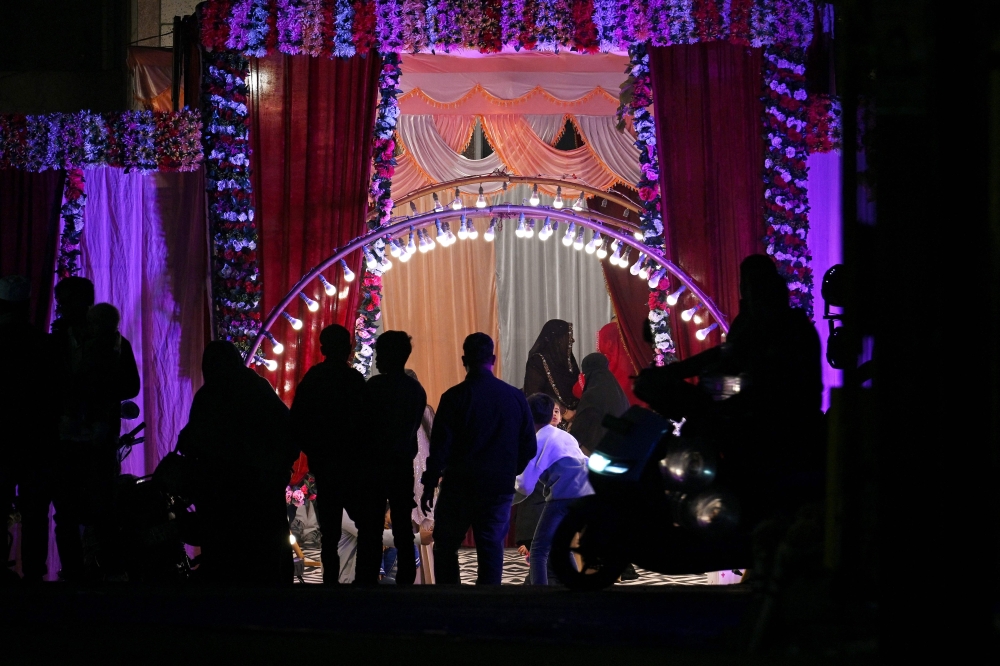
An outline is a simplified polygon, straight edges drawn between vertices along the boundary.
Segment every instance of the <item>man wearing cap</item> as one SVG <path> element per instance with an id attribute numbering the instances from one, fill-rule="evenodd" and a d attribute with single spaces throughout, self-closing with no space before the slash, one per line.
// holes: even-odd
<path id="1" fill-rule="evenodd" d="M 0 426 L 3 430 L 3 446 L 0 450 L 0 499 L 5 516 L 14 509 L 21 515 L 22 541 L 22 572 L 26 580 L 42 580 L 45 575 L 48 544 L 48 512 L 49 498 L 45 491 L 44 475 L 40 462 L 56 439 L 55 422 L 45 352 L 45 335 L 29 322 L 30 283 L 23 276 L 10 276 L 0 279 L 0 362 L 4 370 L 0 382 Z"/>
<path id="2" fill-rule="evenodd" d="M 430 451 L 422 481 L 424 491 L 420 506 L 429 513 L 435 489 L 441 479 L 441 489 L 435 508 L 434 553 L 437 584 L 456 584 L 460 583 L 457 550 L 471 525 L 476 543 L 478 563 L 478 584 L 500 585 L 502 576 L 504 540 L 508 532 L 515 477 L 523 471 L 537 451 L 534 424 L 524 393 L 492 375 L 495 360 L 493 340 L 484 333 L 475 333 L 464 339 L 462 360 L 467 372 L 466 379 L 443 394 L 432 429 Z"/>

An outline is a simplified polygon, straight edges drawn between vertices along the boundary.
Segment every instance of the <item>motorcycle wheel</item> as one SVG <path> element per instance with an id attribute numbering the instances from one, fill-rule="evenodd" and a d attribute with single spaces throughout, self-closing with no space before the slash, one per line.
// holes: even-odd
<path id="1" fill-rule="evenodd" d="M 614 584 L 628 565 L 628 558 L 620 547 L 620 540 L 614 538 L 613 530 L 603 530 L 602 538 L 593 538 L 593 530 L 610 527 L 608 523 L 602 520 L 602 513 L 594 502 L 585 501 L 573 507 L 561 522 L 554 535 L 549 560 L 556 575 L 561 582 L 572 590 L 587 591 L 604 589 Z"/>

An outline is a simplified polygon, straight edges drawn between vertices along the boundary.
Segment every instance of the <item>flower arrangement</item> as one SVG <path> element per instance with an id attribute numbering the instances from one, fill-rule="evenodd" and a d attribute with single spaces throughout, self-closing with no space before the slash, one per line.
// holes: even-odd
<path id="1" fill-rule="evenodd" d="M 809 208 L 807 186 L 808 171 L 806 163 L 809 120 L 805 81 L 804 50 L 799 48 L 772 46 L 765 49 L 764 130 L 765 157 L 764 168 L 765 202 L 764 211 L 766 226 L 764 241 L 767 253 L 774 259 L 780 273 L 788 283 L 791 305 L 804 309 L 811 318 L 813 312 L 811 255 L 807 244 Z"/>
<path id="2" fill-rule="evenodd" d="M 826 95 L 812 95 L 807 98 L 807 110 L 806 115 L 807 121 L 805 139 L 808 154 L 832 152 L 842 148 L 842 110 L 840 102 L 837 98 Z"/>
<path id="3" fill-rule="evenodd" d="M 399 56 L 393 52 L 384 54 L 382 69 L 379 76 L 379 100 L 373 144 L 373 172 L 369 193 L 372 207 L 378 212 L 378 216 L 369 222 L 372 230 L 387 225 L 391 219 L 393 204 L 391 193 L 391 182 L 395 169 L 395 129 L 400 112 L 398 98 L 401 91 L 398 86 L 401 69 Z M 355 322 L 355 352 L 354 367 L 367 377 L 372 363 L 372 348 L 381 312 L 381 271 L 377 268 L 367 268 L 362 280 L 358 315 Z M 369 247 L 378 265 L 382 264 L 385 253 L 385 242 L 379 239 Z"/>
<path id="4" fill-rule="evenodd" d="M 202 163 L 201 118 L 197 111 L 186 108 L 176 112 L 130 111 L 98 114 L 88 111 L 39 115 L 0 115 L 0 168 L 15 168 L 37 171 L 52 169 L 86 169 L 106 166 L 123 168 L 127 171 L 140 170 L 194 171 Z"/>
<path id="5" fill-rule="evenodd" d="M 253 58 L 275 51 L 346 57 L 376 48 L 382 53 L 416 52 L 467 48 L 489 54 L 506 48 L 532 50 L 623 51 L 636 44 L 671 45 L 720 40 L 756 47 L 779 43 L 804 48 L 812 40 L 813 0 L 374 0 L 270 0 L 209 0 L 202 11 L 202 45 L 210 51 L 233 50 Z"/>
<path id="6" fill-rule="evenodd" d="M 205 121 L 203 140 L 206 152 L 205 167 L 210 231 L 212 239 L 212 279 L 215 327 L 218 338 L 232 341 L 245 354 L 260 327 L 259 299 L 262 288 L 259 282 L 256 251 L 257 243 L 250 177 L 250 129 L 247 106 L 249 63 L 242 55 L 230 53 L 206 53 L 203 58 L 203 102 Z"/>
<path id="7" fill-rule="evenodd" d="M 641 178 L 636 187 L 644 209 L 640 214 L 640 224 L 645 245 L 659 249 L 664 248 L 664 230 L 661 211 L 661 199 L 659 187 L 659 168 L 654 121 L 650 111 L 653 102 L 648 53 L 645 43 L 629 47 L 630 63 L 627 80 L 622 86 L 622 96 L 618 116 L 622 128 L 626 115 L 631 117 L 636 136 L 635 146 L 639 151 Z M 672 336 L 666 297 L 669 280 L 664 278 L 651 291 L 649 299 L 649 320 L 654 339 L 654 361 L 657 366 L 676 361 L 676 351 Z"/>
<path id="8" fill-rule="evenodd" d="M 306 502 L 315 500 L 317 496 L 315 478 L 312 474 L 307 474 L 300 483 L 294 487 L 290 485 L 286 487 L 286 491 L 285 496 L 287 505 L 303 506 Z"/>
<path id="9" fill-rule="evenodd" d="M 56 272 L 59 279 L 77 275 L 79 271 L 80 241 L 83 229 L 83 212 L 86 201 L 84 190 L 85 179 L 83 170 L 78 168 L 72 168 L 67 170 L 62 204 L 60 214 L 63 221 L 63 230 L 60 240 Z"/>

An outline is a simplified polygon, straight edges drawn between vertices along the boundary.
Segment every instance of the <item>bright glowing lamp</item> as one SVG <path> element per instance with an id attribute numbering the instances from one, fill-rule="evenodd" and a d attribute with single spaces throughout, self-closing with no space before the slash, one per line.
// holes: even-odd
<path id="1" fill-rule="evenodd" d="M 451 206 L 453 210 L 461 210 L 463 206 L 460 196 L 460 192 L 458 186 L 455 189 L 455 198 L 452 203 Z"/>
<path id="2" fill-rule="evenodd" d="M 318 311 L 319 307 L 319 303 L 308 296 L 303 292 L 299 292 L 298 296 L 304 301 L 307 307 L 310 312 L 314 312 Z"/>
<path id="3" fill-rule="evenodd" d="M 577 235 L 573 243 L 573 248 L 578 251 L 584 249 L 584 232 L 585 230 L 582 226 L 578 231 Z"/>
<path id="4" fill-rule="evenodd" d="M 682 286 L 678 289 L 672 293 L 667 296 L 666 301 L 667 305 L 672 307 L 676 305 L 682 293 L 686 290 L 686 286 Z"/>
<path id="5" fill-rule="evenodd" d="M 663 278 L 666 274 L 666 270 L 661 268 L 651 274 L 648 281 L 648 285 L 650 289 L 656 289 Z"/>
<path id="6" fill-rule="evenodd" d="M 483 188 L 481 184 L 479 188 L 478 197 L 476 203 L 476 207 L 481 209 L 487 207 L 487 202 L 485 198 Z"/>
<path id="7" fill-rule="evenodd" d="M 288 312 L 283 312 L 282 314 L 290 324 L 294 330 L 301 330 L 303 326 L 303 322 L 287 313 Z"/>
<path id="8" fill-rule="evenodd" d="M 701 303 L 697 303 L 694 307 L 688 309 L 681 312 L 681 317 L 683 321 L 687 322 L 692 320 L 698 311 L 701 307 Z"/>
<path id="9" fill-rule="evenodd" d="M 323 275 L 319 275 L 319 280 L 328 296 L 334 296 L 337 292 L 336 287 L 327 280 Z"/>
<path id="10" fill-rule="evenodd" d="M 271 359 L 264 359 L 263 364 L 267 369 L 269 371 L 274 372 L 278 368 L 278 364 L 275 360 Z"/>
<path id="11" fill-rule="evenodd" d="M 635 263 L 631 266 L 630 270 L 630 274 L 634 275 L 638 275 L 642 267 L 645 260 L 645 256 L 641 253 L 640 253 Z"/>
<path id="12" fill-rule="evenodd" d="M 443 212 L 445 209 L 441 203 L 438 197 L 437 193 L 432 193 L 432 196 L 434 204 L 433 208 L 435 212 Z"/>
<path id="13" fill-rule="evenodd" d="M 711 332 L 718 327 L 718 323 L 713 323 L 708 326 L 697 331 L 696 334 L 697 339 L 702 341 L 706 339 Z"/>
<path id="14" fill-rule="evenodd" d="M 557 186 L 557 191 L 555 199 L 553 201 L 553 207 L 557 209 L 561 209 L 564 204 L 561 194 L 561 186 Z"/>
<path id="15" fill-rule="evenodd" d="M 284 347 L 281 343 L 277 341 L 275 337 L 271 332 L 268 331 L 263 334 L 269 339 L 272 346 L 272 350 L 275 354 L 279 355 L 283 353 Z"/>
<path id="16" fill-rule="evenodd" d="M 572 206 L 572 210 L 579 212 L 585 209 L 585 201 L 583 192 L 581 191 L 578 197 L 574 202 Z"/>
<path id="17" fill-rule="evenodd" d="M 484 240 L 487 242 L 491 242 L 494 240 L 496 231 L 497 218 L 492 218 L 488 227 L 484 235 Z"/>
<path id="18" fill-rule="evenodd" d="M 571 246 L 573 244 L 576 227 L 575 222 L 570 222 L 566 232 L 562 240 L 562 244 L 567 247 Z"/>
<path id="19" fill-rule="evenodd" d="M 536 183 L 533 187 L 531 195 L 529 199 L 530 205 L 534 206 L 538 206 L 540 202 L 540 198 L 538 192 L 538 187 Z"/>

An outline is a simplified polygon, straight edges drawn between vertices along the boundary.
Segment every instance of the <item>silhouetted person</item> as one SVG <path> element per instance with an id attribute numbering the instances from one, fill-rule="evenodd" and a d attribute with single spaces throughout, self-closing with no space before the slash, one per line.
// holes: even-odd
<path id="1" fill-rule="evenodd" d="M 81 536 L 82 528 L 93 527 L 97 548 L 96 561 L 104 578 L 120 576 L 120 552 L 115 539 L 117 532 L 113 512 L 115 482 L 120 471 L 117 454 L 120 431 L 120 403 L 139 395 L 140 380 L 131 344 L 115 330 L 99 341 L 98 327 L 87 318 L 94 301 L 94 287 L 92 281 L 78 277 L 62 279 L 55 287 L 58 317 L 53 324 L 50 339 L 55 371 L 59 436 L 60 443 L 54 455 L 53 503 L 55 507 L 56 537 L 62 568 L 61 576 L 67 580 L 79 580 L 85 575 L 84 556 Z"/>
<path id="2" fill-rule="evenodd" d="M 289 411 L 266 380 L 244 366 L 242 357 L 234 345 L 227 341 L 213 341 L 206 346 L 202 361 L 204 384 L 195 394 L 187 424 L 178 436 L 177 451 L 196 461 L 198 471 L 194 501 L 202 533 L 200 578 L 210 583 L 282 585 L 292 583 L 293 566 L 286 511 L 285 492 L 291 467 L 299 452 L 290 434 Z"/>
<path id="3" fill-rule="evenodd" d="M 3 369 L 0 381 L 0 427 L 3 431 L 0 453 L 0 505 L 6 518 L 12 507 L 17 489 L 16 506 L 21 515 L 21 547 L 22 573 L 26 580 L 41 581 L 47 573 L 46 564 L 48 545 L 48 516 L 51 497 L 46 476 L 45 456 L 38 453 L 50 450 L 57 440 L 56 420 L 52 414 L 51 388 L 44 334 L 29 322 L 30 283 L 23 276 L 11 276 L 0 279 L 0 365 Z"/>
<path id="4" fill-rule="evenodd" d="M 493 340 L 483 333 L 475 333 L 464 339 L 462 360 L 467 372 L 466 380 L 443 393 L 432 430 L 430 454 L 422 481 L 425 489 L 420 505 L 428 512 L 435 488 L 441 479 L 441 489 L 435 508 L 434 550 L 436 583 L 456 584 L 460 583 L 457 550 L 471 525 L 475 539 L 478 561 L 478 584 L 501 584 L 504 541 L 508 530 L 515 478 L 536 453 L 536 443 L 533 421 L 524 393 L 493 376 L 495 360 Z"/>
<path id="5" fill-rule="evenodd" d="M 352 348 L 350 334 L 344 326 L 332 325 L 323 329 L 320 335 L 321 351 L 326 359 L 309 369 L 298 385 L 292 407 L 293 429 L 317 482 L 316 515 L 323 536 L 322 556 L 324 584 L 337 584 L 340 569 L 337 538 L 340 532 L 343 511 L 346 510 L 358 529 L 358 548 L 355 584 L 377 586 L 381 559 L 384 501 L 379 507 L 376 468 L 378 463 L 377 448 L 370 430 L 372 422 L 364 377 L 348 363 Z"/>
<path id="6" fill-rule="evenodd" d="M 418 450 L 417 433 L 420 427 L 426 405 L 426 394 L 420 383 L 405 373 L 405 365 L 412 351 L 410 337 L 404 331 L 386 331 L 379 336 L 375 344 L 377 375 L 368 380 L 367 385 L 372 413 L 377 415 L 374 420 L 372 436 L 378 450 L 379 495 L 377 504 L 384 508 L 387 499 L 393 516 L 392 527 L 395 545 L 398 553 L 396 585 L 413 585 L 416 572 L 413 544 L 414 538 L 410 517 L 416 505 L 413 492 L 414 484 L 413 462 Z"/>
<path id="7" fill-rule="evenodd" d="M 821 474 L 822 460 L 820 408 L 822 395 L 820 342 L 814 326 L 803 311 L 789 306 L 788 289 L 769 256 L 752 254 L 740 264 L 740 312 L 734 320 L 724 344 L 668 366 L 643 370 L 635 382 L 635 394 L 670 419 L 688 418 L 690 422 L 683 427 L 686 435 L 704 434 L 722 443 L 731 486 L 741 491 L 745 514 L 756 506 L 763 512 L 789 508 L 782 495 L 794 479 Z M 707 394 L 682 379 L 697 376 L 705 378 L 717 375 L 740 377 L 740 391 L 726 400 L 713 401 Z"/>
<path id="8" fill-rule="evenodd" d="M 602 353 L 592 353 L 583 358 L 581 365 L 582 372 L 585 378 L 585 384 L 577 410 L 569 431 L 577 441 L 585 454 L 589 456 L 596 448 L 606 431 L 602 424 L 604 417 L 609 414 L 619 418 L 630 406 L 627 396 L 610 370 L 608 358 Z"/>

